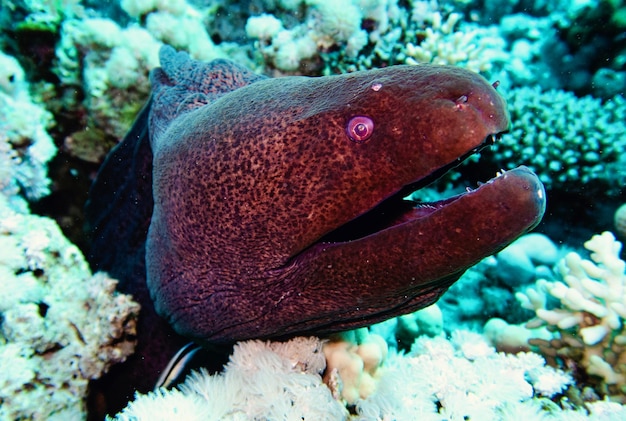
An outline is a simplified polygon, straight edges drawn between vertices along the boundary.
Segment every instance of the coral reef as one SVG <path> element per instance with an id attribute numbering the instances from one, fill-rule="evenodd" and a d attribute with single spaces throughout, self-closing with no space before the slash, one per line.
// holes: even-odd
<path id="1" fill-rule="evenodd" d="M 626 240 L 626 204 L 622 204 L 615 212 L 614 217 L 614 226 L 618 237 L 623 240 Z"/>
<path id="2" fill-rule="evenodd" d="M 178 389 L 170 391 L 162 390 L 146 395 L 140 395 L 122 412 L 115 417 L 117 421 L 182 419 L 189 420 L 281 419 L 316 419 L 337 420 L 346 419 L 348 414 L 344 406 L 332 397 L 331 392 L 322 381 L 321 374 L 326 366 L 322 349 L 322 342 L 316 338 L 299 337 L 285 343 L 275 342 L 249 341 L 238 343 L 223 373 L 211 376 L 207 371 L 194 372 Z"/>
<path id="3" fill-rule="evenodd" d="M 626 123 L 624 119 L 626 112 L 626 99 L 621 94 L 605 102 L 589 96 L 580 98 L 567 91 L 552 91 L 542 92 L 538 86 L 516 88 L 505 94 L 510 105 L 512 128 L 493 149 L 493 160 L 500 165 L 510 166 L 514 162 L 523 162 L 536 172 L 548 190 L 563 190 L 571 193 L 578 191 L 590 195 L 597 193 L 618 195 L 626 182 L 626 158 L 623 152 L 626 148 Z"/>
<path id="4" fill-rule="evenodd" d="M 291 72 L 313 65 L 320 60 L 320 53 L 335 48 L 341 49 L 346 56 L 355 58 L 367 42 L 367 33 L 361 29 L 361 23 L 363 19 L 362 10 L 358 6 L 356 1 L 348 0 L 339 0 L 332 2 L 321 0 L 304 0 L 301 4 L 307 8 L 304 17 L 304 21 L 290 28 L 285 28 L 280 20 L 271 14 L 263 14 L 249 18 L 246 24 L 246 32 L 248 37 L 258 39 L 258 45 L 262 54 L 267 62 L 282 71 Z M 298 1 L 290 4 L 283 2 L 283 7 L 297 9 L 300 5 Z"/>
<path id="5" fill-rule="evenodd" d="M 494 256 L 490 256 L 465 272 L 457 282 L 451 286 L 438 302 L 445 320 L 444 331 L 449 332 L 459 328 L 469 328 L 480 331 L 488 318 L 503 318 L 509 323 L 517 323 L 528 320 L 531 314 L 528 310 L 519 308 L 515 299 L 515 293 L 522 290 L 541 278 L 552 279 L 552 267 L 563 254 L 549 238 L 540 233 L 532 233 L 523 236 Z"/>
<path id="6" fill-rule="evenodd" d="M 414 8 L 411 20 L 418 23 L 418 27 L 415 31 L 415 40 L 407 42 L 404 54 L 406 55 L 405 64 L 429 63 L 451 65 L 468 68 L 470 70 L 481 73 L 486 73 L 490 71 L 494 63 L 507 60 L 509 55 L 505 50 L 505 41 L 499 36 L 497 28 L 482 28 L 463 25 L 459 28 L 462 17 L 460 13 L 450 13 L 445 20 L 440 11 L 432 11 L 423 15 Z"/>
<path id="7" fill-rule="evenodd" d="M 98 16 L 63 20 L 60 31 L 60 38 L 56 48 L 56 62 L 55 71 L 63 85 L 82 87 L 85 99 L 74 98 L 75 103 L 66 103 L 64 107 L 75 110 L 84 109 L 86 113 L 86 127 L 68 136 L 64 144 L 66 152 L 91 162 L 100 162 L 111 147 L 125 135 L 138 112 L 149 96 L 150 88 L 148 77 L 149 71 L 158 65 L 158 50 L 165 43 L 189 52 L 192 57 L 208 61 L 225 55 L 210 39 L 204 23 L 205 9 L 196 9 L 184 0 L 173 2 L 149 1 L 122 1 L 120 6 L 132 19 L 126 26 L 111 19 Z M 89 131 L 90 135 L 85 140 L 84 131 Z"/>
<path id="8" fill-rule="evenodd" d="M 366 328 L 346 332 L 333 336 L 329 342 L 324 343 L 323 350 L 327 364 L 323 380 L 331 390 L 335 399 L 342 400 L 351 405 L 359 399 L 365 398 L 374 392 L 377 379 L 380 375 L 380 368 L 387 356 L 388 350 L 387 344 L 382 337 L 374 333 L 370 333 Z"/>
<path id="9" fill-rule="evenodd" d="M 309 72 L 324 67 L 324 73 L 370 68 L 384 64 L 405 63 L 409 64 L 428 63 L 457 65 L 481 72 L 489 71 L 493 63 L 507 58 L 504 48 L 505 41 L 497 33 L 497 28 L 488 29 L 467 25 L 462 20 L 462 14 L 443 10 L 436 2 L 414 1 L 412 11 L 405 10 L 394 0 L 377 1 L 347 0 L 332 3 L 316 0 L 308 0 L 294 3 L 285 8 L 304 6 L 303 20 L 296 25 L 284 26 L 288 19 L 279 20 L 280 10 L 276 10 L 275 14 L 265 13 L 250 17 L 245 25 L 248 37 L 258 40 L 256 44 L 266 63 L 283 72 Z"/>
<path id="10" fill-rule="evenodd" d="M 626 262 L 620 260 L 619 255 L 622 246 L 609 231 L 595 236 L 585 243 L 585 248 L 591 252 L 591 260 L 582 259 L 577 253 L 571 252 L 559 263 L 558 268 L 562 280 L 553 281 L 539 280 L 535 286 L 517 294 L 518 299 L 523 307 L 534 311 L 537 317 L 526 325 L 530 328 L 545 326 L 555 334 L 552 340 L 533 339 L 529 342 L 536 347 L 555 365 L 574 366 L 586 374 L 587 382 L 594 387 L 597 393 L 626 403 L 626 335 L 624 322 L 626 318 Z"/>
<path id="11" fill-rule="evenodd" d="M 581 419 L 601 420 L 618 419 L 626 414 L 626 410 L 620 405 L 602 401 L 588 404 L 587 409 L 562 409 L 551 400 L 561 395 L 572 382 L 572 378 L 562 371 L 546 366 L 542 357 L 533 353 L 520 353 L 516 355 L 497 353 L 478 334 L 459 330 L 450 341 L 443 338 L 419 338 L 407 356 L 392 351 L 379 371 L 376 390 L 364 399 L 357 399 L 354 408 L 354 415 L 350 415 L 344 404 L 333 398 L 330 390 L 322 381 L 321 374 L 325 366 L 321 349 L 323 345 L 317 338 L 296 338 L 284 343 L 252 341 L 238 343 L 223 373 L 211 376 L 204 370 L 192 373 L 182 385 L 170 391 L 162 390 L 138 397 L 116 416 L 115 420 L 164 420 L 185 418 L 190 420 L 257 419 L 400 420 L 451 420 L 478 419 L 488 421 L 506 419 L 560 420 Z"/>
<path id="12" fill-rule="evenodd" d="M 602 98 L 610 98 L 618 93 L 624 94 L 626 86 L 626 47 L 623 41 L 623 34 L 626 27 L 626 7 L 623 0 L 599 0 L 593 1 L 572 2 L 565 7 L 555 20 L 555 25 L 559 32 L 560 43 L 556 44 L 559 53 L 551 55 L 552 67 L 570 75 L 566 78 L 561 78 L 564 88 L 577 91 L 590 92 Z"/>
<path id="13" fill-rule="evenodd" d="M 158 50 L 161 44 L 145 29 L 137 27 L 122 28 L 112 20 L 99 18 L 73 19 L 64 21 L 61 28 L 61 38 L 57 46 L 57 64 L 55 70 L 64 85 L 82 86 L 85 96 L 81 104 L 65 104 L 69 108 L 84 107 L 87 113 L 85 124 L 89 130 L 100 130 L 102 134 L 121 139 L 129 128 L 135 115 L 148 97 L 150 89 L 148 78 L 148 71 L 158 65 Z M 65 148 L 71 153 L 73 149 L 70 142 Z M 100 160 L 104 157 L 100 153 L 95 158 Z M 94 149 L 99 144 L 94 141 Z M 105 137 L 100 143 L 107 141 Z"/>
<path id="14" fill-rule="evenodd" d="M 55 222 L 47 218 L 16 212 L 10 209 L 4 196 L 0 194 L 0 403 L 0 419 L 80 419 L 85 417 L 85 397 L 89 380 L 98 378 L 114 363 L 124 361 L 134 350 L 135 320 L 139 307 L 129 296 L 115 293 L 116 281 L 101 273 L 92 275 L 80 251 L 63 236 Z"/>
<path id="15" fill-rule="evenodd" d="M 391 353 L 375 394 L 357 404 L 357 412 L 362 420 L 381 420 L 386 419 L 405 420 L 478 419 L 482 420 L 519 419 L 505 415 L 524 409 L 539 413 L 544 397 L 551 397 L 562 392 L 573 380 L 563 372 L 549 368 L 540 356 L 532 353 L 522 353 L 511 355 L 497 353 L 477 334 L 466 331 L 456 331 L 449 342 L 443 338 L 421 338 L 416 341 L 407 357 Z"/>
<path id="16" fill-rule="evenodd" d="M 23 69 L 15 58 L 0 52 L 0 193 L 9 199 L 12 208 L 25 212 L 28 207 L 25 200 L 36 200 L 50 193 L 50 181 L 47 176 L 47 164 L 58 151 L 46 129 L 53 124 L 52 116 L 42 105 L 34 103 L 30 96 Z"/>
<path id="17" fill-rule="evenodd" d="M 435 337 L 444 335 L 444 317 L 443 313 L 437 304 L 433 304 L 418 311 L 387 320 L 369 327 L 370 332 L 384 338 L 389 348 L 395 348 L 404 351 L 408 351 L 416 338 L 422 336 L 431 337 Z"/>
<path id="18" fill-rule="evenodd" d="M 5 0 L 0 11 L 0 273 L 0 419 L 64 419 L 84 417 L 85 385 L 132 352 L 134 320 L 138 307 L 125 295 L 115 294 L 115 281 L 102 274 L 91 275 L 80 252 L 68 242 L 51 220 L 28 214 L 30 208 L 49 214 L 53 207 L 34 203 L 67 187 L 59 176 L 47 172 L 58 148 L 69 179 L 81 170 L 86 181 L 110 149 L 123 137 L 150 92 L 148 72 L 157 65 L 157 50 L 166 42 L 204 61 L 225 56 L 262 73 L 319 75 L 401 64 L 439 63 L 467 67 L 501 83 L 499 89 L 509 100 L 513 127 L 490 152 L 484 152 L 479 169 L 471 163 L 462 178 L 447 177 L 448 185 L 460 190 L 471 176 L 522 163 L 536 171 L 548 188 L 553 209 L 575 208 L 572 220 L 579 217 L 580 203 L 556 203 L 560 193 L 575 194 L 605 229 L 614 222 L 617 238 L 626 241 L 626 207 L 613 211 L 622 201 L 626 179 L 626 99 L 625 4 L 620 0 L 552 1 L 528 0 L 340 0 L 164 1 L 160 0 L 82 1 Z M 146 419 L 167 418 L 207 419 L 231 416 L 347 418 L 346 403 L 354 405 L 355 419 L 461 419 L 465 415 L 483 419 L 626 419 L 622 406 L 603 401 L 585 404 L 587 411 L 562 411 L 550 400 L 536 396 L 541 384 L 531 373 L 543 364 L 534 354 L 498 355 L 476 339 L 457 332 L 451 344 L 442 338 L 464 327 L 481 331 L 499 352 L 539 351 L 549 363 L 572 372 L 574 384 L 554 370 L 542 372 L 563 387 L 566 383 L 592 399 L 605 396 L 626 402 L 625 277 L 618 244 L 606 233 L 586 244 L 592 252 L 591 262 L 571 253 L 551 270 L 571 244 L 558 248 L 547 237 L 526 237 L 469 270 L 434 307 L 333 339 L 323 347 L 329 364 L 325 373 L 321 341 L 299 338 L 291 345 L 255 342 L 239 344 L 223 375 L 194 374 L 181 389 L 141 397 L 117 418 L 130 419 L 141 412 Z M 550 222 L 556 232 L 593 230 L 554 219 Z M 80 217 L 64 209 L 62 228 L 80 224 Z M 490 375 L 507 373 L 516 381 L 508 388 Z M 245 393 L 247 407 L 234 409 L 238 393 Z M 246 389 L 231 387 L 244 377 L 254 379 Z M 262 399 L 263 392 L 282 396 L 278 404 Z M 610 216 L 597 210 L 610 199 Z M 417 338 L 419 343 L 403 358 L 396 350 L 408 350 Z M 485 353 L 468 355 L 469 343 Z M 518 324 L 533 314 L 537 317 L 527 326 Z M 385 338 L 390 355 L 385 354 L 379 335 Z M 87 170 L 77 169 L 75 161 L 83 161 Z M 515 305 L 515 293 L 524 307 Z"/>

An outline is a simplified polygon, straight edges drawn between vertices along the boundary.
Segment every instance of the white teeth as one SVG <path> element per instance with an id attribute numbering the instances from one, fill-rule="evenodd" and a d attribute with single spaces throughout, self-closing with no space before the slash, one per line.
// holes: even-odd
<path id="1" fill-rule="evenodd" d="M 473 191 L 473 189 L 469 187 L 466 187 L 465 189 L 467 193 L 468 191 L 468 193 Z"/>
<path id="2" fill-rule="evenodd" d="M 501 140 L 502 136 L 501 134 L 489 134 L 486 139 L 485 142 L 490 145 L 494 145 L 496 143 Z"/>
<path id="3" fill-rule="evenodd" d="M 502 170 L 496 172 L 496 177 L 499 177 L 505 174 L 507 172 L 503 169 L 500 169 Z"/>
<path id="4" fill-rule="evenodd" d="M 489 134 L 486 139 L 486 143 L 489 145 L 494 145 L 499 138 L 497 135 L 493 134 Z"/>

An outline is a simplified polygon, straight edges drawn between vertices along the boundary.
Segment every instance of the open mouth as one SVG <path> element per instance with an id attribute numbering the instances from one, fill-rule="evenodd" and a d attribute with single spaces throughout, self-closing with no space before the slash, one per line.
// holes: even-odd
<path id="1" fill-rule="evenodd" d="M 429 215 L 461 197 L 464 193 L 433 202 L 426 202 L 407 200 L 407 196 L 435 182 L 449 171 L 463 163 L 471 156 L 498 141 L 504 132 L 491 134 L 477 147 L 423 178 L 403 187 L 397 192 L 370 210 L 327 234 L 320 239 L 319 243 L 337 243 L 353 241 L 360 239 L 397 225 Z"/>

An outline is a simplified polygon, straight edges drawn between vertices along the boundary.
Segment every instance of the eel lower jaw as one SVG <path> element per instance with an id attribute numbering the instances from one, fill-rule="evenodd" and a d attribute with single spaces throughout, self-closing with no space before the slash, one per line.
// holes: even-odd
<path id="1" fill-rule="evenodd" d="M 429 202 L 414 201 L 410 200 L 408 201 L 414 205 L 410 210 L 405 212 L 398 218 L 390 222 L 389 227 L 397 226 L 421 218 L 425 218 L 465 196 L 474 194 L 478 194 L 478 190 L 492 183 L 496 182 L 498 178 L 503 176 L 508 172 L 504 170 L 501 170 L 492 178 L 485 182 L 479 182 L 478 186 L 473 189 L 467 186 L 465 192 L 440 200 Z"/>
<path id="2" fill-rule="evenodd" d="M 510 172 L 516 176 L 522 175 L 522 177 L 530 176 L 534 177 L 531 171 L 522 166 L 511 170 L 498 172 L 495 177 L 483 183 L 479 183 L 478 187 L 474 189 L 468 187 L 465 192 L 441 200 L 430 202 L 417 202 L 404 199 L 398 194 L 388 199 L 372 210 L 340 227 L 322 238 L 318 243 L 335 244 L 345 243 L 380 234 L 381 232 L 414 222 L 421 219 L 426 219 L 435 213 L 442 211 L 455 202 L 468 199 L 472 196 L 480 196 L 485 189 L 489 188 L 492 184 L 497 183 Z M 537 201 L 544 201 L 543 191 L 537 191 Z"/>

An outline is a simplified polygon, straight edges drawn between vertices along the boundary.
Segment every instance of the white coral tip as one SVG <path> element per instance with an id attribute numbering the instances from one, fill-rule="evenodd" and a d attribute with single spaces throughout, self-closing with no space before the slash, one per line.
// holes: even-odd
<path id="1" fill-rule="evenodd" d="M 586 327 L 580 330 L 580 334 L 582 337 L 585 344 L 590 345 L 594 345 L 600 342 L 606 335 L 609 331 L 608 327 L 604 325 L 596 325 L 594 326 Z"/>

